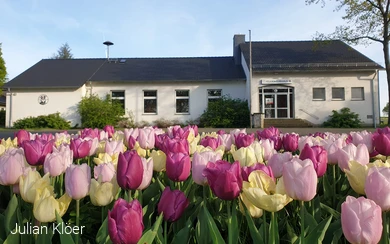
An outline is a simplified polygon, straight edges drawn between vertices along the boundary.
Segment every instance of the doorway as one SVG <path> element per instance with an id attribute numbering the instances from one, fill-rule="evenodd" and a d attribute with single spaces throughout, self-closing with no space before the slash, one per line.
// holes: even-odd
<path id="1" fill-rule="evenodd" d="M 285 87 L 267 86 L 265 87 L 259 87 L 259 91 L 260 111 L 265 114 L 265 118 L 294 118 L 293 109 L 293 95 L 294 87 Z"/>

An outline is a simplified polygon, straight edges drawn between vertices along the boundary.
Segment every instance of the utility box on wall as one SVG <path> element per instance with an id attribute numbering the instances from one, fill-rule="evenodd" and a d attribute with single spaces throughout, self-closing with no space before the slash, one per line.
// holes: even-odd
<path id="1" fill-rule="evenodd" d="M 256 128 L 264 128 L 264 120 L 265 116 L 264 113 L 254 113 L 253 115 L 252 113 L 252 117 L 253 127 Z"/>

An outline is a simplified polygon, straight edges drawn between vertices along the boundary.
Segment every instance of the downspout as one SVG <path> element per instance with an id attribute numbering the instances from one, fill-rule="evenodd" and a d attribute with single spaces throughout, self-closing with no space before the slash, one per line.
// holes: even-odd
<path id="1" fill-rule="evenodd" d="M 373 113 L 373 117 L 374 123 L 373 122 L 374 128 L 377 128 L 376 113 L 375 104 L 374 87 L 374 81 L 377 75 L 378 75 L 378 71 L 377 69 L 370 83 L 371 87 L 372 104 Z M 379 89 L 378 91 L 378 104 L 379 110 L 380 112 L 379 97 Z M 379 79 L 377 79 L 378 81 L 378 89 L 379 87 Z"/>
<path id="2" fill-rule="evenodd" d="M 10 97 L 9 102 L 9 108 L 10 106 L 9 111 L 9 122 L 8 127 L 11 128 L 12 118 L 12 94 L 10 88 L 8 88 L 8 93 Z"/>
<path id="3" fill-rule="evenodd" d="M 252 71 L 252 49 L 251 34 L 251 30 L 249 30 L 249 96 L 248 103 L 250 111 L 250 128 L 253 128 L 253 121 L 252 106 Z"/>

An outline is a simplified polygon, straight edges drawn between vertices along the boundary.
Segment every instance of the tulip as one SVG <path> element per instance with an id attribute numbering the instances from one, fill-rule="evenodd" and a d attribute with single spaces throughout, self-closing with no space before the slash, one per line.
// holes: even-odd
<path id="1" fill-rule="evenodd" d="M 52 135 L 54 134 L 48 133 L 43 133 L 41 134 L 36 134 L 36 137 L 33 139 L 31 140 L 40 139 L 38 140 L 48 141 L 55 140 L 54 136 Z"/>
<path id="2" fill-rule="evenodd" d="M 272 178 L 262 171 L 253 171 L 248 178 L 249 182 L 243 181 L 243 193 L 248 200 L 256 207 L 270 212 L 276 212 L 284 208 L 287 204 L 293 200 L 293 199 L 286 195 L 284 188 L 283 177 L 279 180 L 277 186 Z"/>
<path id="3" fill-rule="evenodd" d="M 167 152 L 174 153 L 182 153 L 189 154 L 189 144 L 187 139 L 183 139 L 177 138 L 169 139 L 171 138 L 166 137 L 164 142 L 163 151 L 167 154 L 169 153 Z"/>
<path id="4" fill-rule="evenodd" d="M 242 167 L 246 166 L 250 166 L 256 163 L 263 163 L 264 148 L 262 144 L 261 145 L 258 141 L 254 141 L 250 146 L 246 147 L 242 147 L 236 151 L 235 146 L 232 147 L 231 152 L 233 157 L 235 161 L 239 161 Z"/>
<path id="5" fill-rule="evenodd" d="M 390 156 L 390 133 L 386 133 L 386 134 L 381 133 L 373 136 L 373 145 L 376 151 L 380 154 L 386 156 Z"/>
<path id="6" fill-rule="evenodd" d="M 54 147 L 53 148 L 53 152 L 48 154 L 47 155 L 44 161 L 44 170 L 45 174 L 48 173 L 53 177 L 58 176 L 64 173 L 67 168 L 72 164 L 73 158 L 73 151 L 70 150 L 69 146 L 61 145 L 58 149 Z"/>
<path id="7" fill-rule="evenodd" d="M 305 136 L 301 136 L 299 139 L 298 144 L 298 148 L 301 152 L 307 143 L 310 147 L 317 145 L 323 145 L 323 138 L 319 137 Z"/>
<path id="8" fill-rule="evenodd" d="M 382 211 L 386 211 L 390 210 L 390 168 L 386 167 L 373 167 L 368 170 L 368 174 L 366 178 L 365 185 L 365 191 L 367 198 L 372 200 L 381 207 Z"/>
<path id="9" fill-rule="evenodd" d="M 189 202 L 185 195 L 182 191 L 178 190 L 174 190 L 172 191 L 169 187 L 165 187 L 158 204 L 158 212 L 159 214 L 163 213 L 164 220 L 172 222 L 174 222 L 180 218 L 185 210 L 189 204 Z"/>
<path id="10" fill-rule="evenodd" d="M 92 146 L 92 140 L 88 140 L 80 138 L 76 138 L 78 139 L 72 139 L 70 142 L 70 148 L 73 152 L 73 155 L 74 159 L 79 159 L 88 156 Z"/>
<path id="11" fill-rule="evenodd" d="M 109 138 L 111 138 L 115 131 L 114 127 L 111 125 L 107 125 L 103 127 L 103 130 L 107 133 Z"/>
<path id="12" fill-rule="evenodd" d="M 283 147 L 285 151 L 293 152 L 297 150 L 298 149 L 298 145 L 299 135 L 294 133 L 288 134 L 290 133 L 288 133 L 283 136 Z"/>
<path id="13" fill-rule="evenodd" d="M 382 215 L 381 208 L 373 200 L 367 199 L 363 197 L 355 198 L 351 196 L 347 196 L 346 200 L 341 206 L 341 220 L 342 228 L 345 238 L 351 243 L 378 243 L 381 238 L 383 228 L 382 223 Z"/>
<path id="14" fill-rule="evenodd" d="M 97 152 L 97 151 L 99 144 L 99 140 L 98 138 L 94 138 L 90 139 L 91 138 L 87 138 L 85 139 L 91 141 L 90 149 L 88 155 L 88 156 L 92 156 L 96 154 Z"/>
<path id="15" fill-rule="evenodd" d="M 217 140 L 219 139 L 217 138 L 207 136 L 203 138 L 200 141 L 200 145 L 204 146 L 205 147 L 209 147 L 213 149 L 214 150 L 222 144 L 221 141 Z"/>
<path id="16" fill-rule="evenodd" d="M 345 173 L 350 184 L 352 188 L 356 193 L 364 195 L 365 193 L 365 184 L 368 171 L 371 167 L 375 166 L 376 165 L 370 163 L 370 164 L 363 165 L 358 162 L 354 161 L 350 161 L 348 169 L 345 169 Z"/>
<path id="17" fill-rule="evenodd" d="M 104 151 L 110 155 L 112 155 L 116 153 L 123 153 L 124 151 L 124 146 L 123 141 L 106 141 L 104 147 Z"/>
<path id="18" fill-rule="evenodd" d="M 50 192 L 54 194 L 54 190 L 53 186 L 50 185 L 50 181 L 49 174 L 45 174 L 44 178 L 43 176 L 42 178 L 38 171 L 29 170 L 31 171 L 28 171 L 27 175 L 23 175 L 20 177 L 19 184 L 19 192 L 21 196 L 24 201 L 30 203 L 34 203 L 35 198 L 37 189 L 41 189 L 46 188 L 50 190 Z"/>
<path id="19" fill-rule="evenodd" d="M 72 164 L 66 169 L 65 176 L 65 188 L 66 192 L 72 199 L 79 200 L 83 198 L 88 195 L 90 189 L 91 175 L 91 168 L 87 165 L 89 164 L 84 164 L 78 165 Z"/>
<path id="20" fill-rule="evenodd" d="M 18 141 L 16 137 L 13 139 L 12 140 L 9 136 L 7 139 L 3 138 L 2 140 L 1 138 L 1 145 L 5 147 L 5 149 L 7 149 L 11 147 L 15 148 L 18 147 Z"/>
<path id="21" fill-rule="evenodd" d="M 209 162 L 203 172 L 203 174 L 207 179 L 209 185 L 213 193 L 218 197 L 223 200 L 232 200 L 238 197 L 242 188 L 243 181 L 242 179 L 240 165 L 238 161 L 236 161 L 232 164 L 226 161 L 220 160 L 213 163 Z"/>
<path id="22" fill-rule="evenodd" d="M 26 164 L 23 149 L 19 148 L 8 148 L 10 149 L 6 150 L 4 154 L 0 156 L 0 185 L 13 185 L 19 182 L 19 177 L 23 174 L 26 167 L 28 167 Z"/>
<path id="23" fill-rule="evenodd" d="M 30 137 L 31 133 L 25 130 L 20 130 L 15 133 L 15 137 L 17 138 L 17 143 L 20 147 L 22 145 L 24 141 L 30 141 Z"/>
<path id="24" fill-rule="evenodd" d="M 193 132 L 194 134 L 193 130 L 189 130 L 189 127 L 183 128 L 180 127 L 182 126 L 176 125 L 174 126 L 169 126 L 167 129 L 167 133 L 170 138 L 176 138 L 187 139 L 190 133 Z"/>
<path id="25" fill-rule="evenodd" d="M 136 244 L 139 240 L 141 238 L 144 227 L 143 222 L 143 216 L 142 207 L 138 200 L 134 200 L 130 203 L 120 198 L 115 202 L 113 209 L 108 211 L 108 231 L 111 241 L 115 244 L 119 243 L 123 243 Z"/>
<path id="26" fill-rule="evenodd" d="M 26 159 L 29 164 L 33 166 L 42 165 L 43 165 L 45 158 L 47 154 L 52 152 L 54 144 L 54 140 L 47 141 L 36 138 L 35 140 L 25 141 L 23 142 L 22 146 L 24 150 Z"/>
<path id="27" fill-rule="evenodd" d="M 163 151 L 159 150 L 152 150 L 151 154 L 150 155 L 153 159 L 153 170 L 157 172 L 160 172 L 165 170 L 166 168 L 166 155 Z"/>
<path id="28" fill-rule="evenodd" d="M 368 132 L 365 129 L 364 131 L 356 132 L 350 132 L 350 134 L 352 138 L 352 143 L 356 146 L 358 146 L 360 144 L 364 144 L 366 145 L 369 152 L 371 153 L 373 150 L 373 134 Z"/>
<path id="29" fill-rule="evenodd" d="M 49 188 L 45 188 L 41 189 L 37 188 L 36 191 L 36 195 L 33 206 L 33 212 L 35 219 L 41 222 L 52 222 L 56 220 L 56 211 L 61 218 L 66 212 L 72 200 L 72 198 L 66 193 L 58 199 L 56 199 Z"/>
<path id="30" fill-rule="evenodd" d="M 140 190 L 142 190 L 146 188 L 150 185 L 151 180 L 153 176 L 153 158 L 147 158 L 149 159 L 141 158 L 143 166 L 143 174 L 142 181 L 140 185 L 137 189 Z"/>
<path id="31" fill-rule="evenodd" d="M 264 161 L 268 161 L 271 156 L 276 153 L 275 147 L 274 144 L 275 142 L 273 140 L 269 139 L 263 139 L 259 140 L 259 142 L 261 145 L 263 149 L 262 152 Z"/>
<path id="32" fill-rule="evenodd" d="M 120 187 L 127 190 L 136 190 L 140 186 L 142 182 L 143 172 L 144 171 L 142 162 L 141 158 L 136 151 L 127 151 L 119 154 L 117 170 L 117 180 Z"/>
<path id="33" fill-rule="evenodd" d="M 96 156 L 93 160 L 94 163 L 98 165 L 106 163 L 112 163 L 116 169 L 116 166 L 117 168 L 119 154 L 116 154 L 110 155 L 106 153 L 99 153 L 97 159 Z"/>
<path id="34" fill-rule="evenodd" d="M 233 143 L 233 138 L 231 134 L 219 134 L 218 137 L 221 142 L 221 143 L 225 148 L 226 151 L 230 151 L 231 149 L 231 147 Z"/>
<path id="35" fill-rule="evenodd" d="M 296 200 L 305 201 L 309 201 L 313 199 L 316 194 L 317 184 L 317 174 L 314 168 L 314 166 L 310 159 L 301 160 L 296 158 L 289 162 L 284 164 L 283 169 L 283 178 L 285 190 L 287 194 L 292 198 Z"/>
<path id="36" fill-rule="evenodd" d="M 151 127 L 146 127 L 144 128 L 139 130 L 138 142 L 139 142 L 141 148 L 146 149 L 151 149 L 155 147 L 155 132 L 153 128 Z"/>
<path id="37" fill-rule="evenodd" d="M 169 153 L 167 154 L 166 163 L 166 172 L 169 179 L 173 181 L 178 182 L 186 180 L 190 174 L 191 166 L 191 160 L 188 154 L 182 153 Z"/>
<path id="38" fill-rule="evenodd" d="M 321 146 L 314 146 L 310 147 L 307 143 L 302 150 L 300 154 L 299 159 L 303 160 L 305 159 L 309 159 L 312 161 L 318 177 L 322 177 L 325 173 L 326 171 L 328 158 L 327 157 L 327 153 L 325 149 Z"/>
<path id="39" fill-rule="evenodd" d="M 248 199 L 245 194 L 241 193 L 240 196 L 241 201 L 239 203 L 239 207 L 241 212 L 245 215 L 245 213 L 244 209 L 242 205 L 243 202 L 245 206 L 249 212 L 251 216 L 251 217 L 255 218 L 259 218 L 263 216 L 263 210 L 257 207 L 251 203 Z"/>
<path id="40" fill-rule="evenodd" d="M 123 144 L 125 144 L 125 136 L 123 131 L 117 130 L 119 131 L 115 131 L 112 136 L 111 139 L 111 140 L 116 141 L 122 141 Z"/>
<path id="41" fill-rule="evenodd" d="M 270 167 L 271 167 L 274 177 L 279 178 L 282 176 L 283 171 L 283 167 L 284 163 L 291 161 L 293 157 L 291 152 L 282 152 L 284 153 L 279 153 L 273 154 L 266 164 Z"/>
<path id="42" fill-rule="evenodd" d="M 280 130 L 274 127 L 268 127 L 270 128 L 266 128 L 262 131 L 257 131 L 257 133 L 259 140 L 262 139 L 269 139 L 273 141 L 274 143 L 274 149 L 278 151 L 282 148 L 282 140 L 280 136 Z"/>
<path id="43" fill-rule="evenodd" d="M 338 164 L 339 158 L 339 149 L 341 149 L 345 146 L 346 146 L 345 140 L 343 138 L 339 138 L 333 141 L 331 140 L 325 140 L 323 141 L 323 145 L 326 151 L 327 151 L 328 159 L 328 164 L 332 164 L 333 165 Z"/>
<path id="44" fill-rule="evenodd" d="M 55 133 L 54 138 L 55 136 L 55 145 L 57 148 L 64 144 L 67 145 L 69 145 L 71 137 L 70 136 L 67 132 L 64 132 L 60 133 Z"/>
<path id="45" fill-rule="evenodd" d="M 339 167 L 344 171 L 349 168 L 348 163 L 351 161 L 356 161 L 363 165 L 365 165 L 369 163 L 369 153 L 366 145 L 365 144 L 361 144 L 356 147 L 354 144 L 348 144 L 348 145 L 339 150 L 337 154 L 338 162 Z"/>
<path id="46" fill-rule="evenodd" d="M 124 142 L 125 144 L 128 148 L 133 149 L 135 143 L 138 137 L 139 133 L 139 129 L 137 128 L 132 129 L 134 128 L 126 129 L 128 128 L 124 129 L 124 137 L 125 135 Z"/>
<path id="47" fill-rule="evenodd" d="M 93 139 L 94 138 L 99 138 L 99 129 L 97 128 L 94 129 L 90 128 L 85 128 L 79 131 L 80 136 L 82 139 L 89 138 Z"/>
<path id="48" fill-rule="evenodd" d="M 207 163 L 211 162 L 215 162 L 222 159 L 222 157 L 221 153 L 219 153 L 212 151 L 206 151 L 202 152 L 195 152 L 193 156 L 192 165 L 192 175 L 193 181 L 197 184 L 202 185 L 206 185 L 207 183 L 207 178 L 203 176 L 203 171 L 206 167 Z"/>
<path id="49" fill-rule="evenodd" d="M 115 177 L 113 177 L 110 181 L 104 182 L 101 181 L 101 179 L 97 180 L 93 179 L 91 181 L 91 185 L 89 194 L 90 198 L 92 204 L 96 206 L 106 206 L 112 202 L 117 194 L 119 189 L 119 186 L 117 182 Z"/>
<path id="50" fill-rule="evenodd" d="M 272 170 L 272 169 L 270 166 L 259 163 L 257 163 L 251 166 L 246 166 L 242 167 L 241 171 L 243 180 L 246 181 L 248 181 L 249 174 L 256 170 L 260 170 L 267 174 L 268 175 L 273 179 L 275 180 Z"/>
<path id="51" fill-rule="evenodd" d="M 247 147 L 253 143 L 255 139 L 255 135 L 253 134 L 249 134 L 239 133 L 241 134 L 235 135 L 235 144 L 237 147 L 237 149 L 239 149 L 243 147 Z"/>
<path id="52" fill-rule="evenodd" d="M 96 180 L 100 180 L 99 179 L 103 182 L 109 182 L 115 176 L 116 172 L 115 168 L 113 163 L 109 162 L 107 163 L 103 163 L 96 166 L 94 166 L 94 177 Z"/>

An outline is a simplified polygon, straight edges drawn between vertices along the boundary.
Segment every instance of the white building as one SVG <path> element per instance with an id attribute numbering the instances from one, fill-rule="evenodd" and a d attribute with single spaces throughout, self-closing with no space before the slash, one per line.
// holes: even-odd
<path id="1" fill-rule="evenodd" d="M 291 121 L 306 121 L 312 124 L 322 124 L 333 111 L 347 106 L 354 112 L 358 113 L 360 118 L 365 124 L 378 125 L 380 113 L 378 92 L 379 86 L 378 72 L 382 67 L 359 52 L 340 41 L 325 42 L 303 41 L 269 42 L 245 42 L 245 35 L 235 35 L 233 39 L 233 56 L 223 57 L 153 58 L 93 59 L 74 59 L 66 60 L 44 59 L 4 85 L 7 90 L 6 109 L 6 126 L 11 127 L 16 120 L 27 117 L 58 112 L 73 125 L 81 123 L 76 107 L 82 97 L 94 93 L 102 97 L 109 93 L 113 99 L 121 100 L 126 111 L 134 113 L 135 122 L 145 121 L 151 123 L 157 119 L 178 120 L 183 122 L 197 119 L 207 107 L 208 101 L 224 95 L 247 100 L 252 114 L 264 113 L 267 125 L 288 126 Z M 252 71 L 249 67 L 252 59 Z"/>

